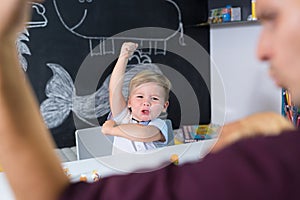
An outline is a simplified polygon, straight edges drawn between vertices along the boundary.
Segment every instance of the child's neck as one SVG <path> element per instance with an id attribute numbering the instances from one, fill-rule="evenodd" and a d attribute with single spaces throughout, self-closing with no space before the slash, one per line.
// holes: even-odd
<path id="1" fill-rule="evenodd" d="M 143 124 L 147 125 L 151 120 L 145 121 L 141 121 L 136 119 L 132 117 L 131 119 L 139 124 Z"/>

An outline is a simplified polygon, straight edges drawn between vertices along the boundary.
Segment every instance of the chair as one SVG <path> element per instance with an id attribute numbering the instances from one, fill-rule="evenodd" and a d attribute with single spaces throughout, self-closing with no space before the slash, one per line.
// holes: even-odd
<path id="1" fill-rule="evenodd" d="M 75 131 L 76 147 L 77 159 L 79 160 L 98 157 L 112 155 L 113 140 L 113 136 L 107 135 L 102 134 L 101 129 L 101 127 L 94 127 L 92 128 L 88 128 L 77 130 Z M 167 119 L 165 121 L 168 127 L 168 135 L 169 141 L 167 145 L 170 146 L 170 145 L 174 145 L 174 137 L 171 120 Z M 155 143 L 156 148 L 157 147 L 161 147 L 166 146 L 159 143 Z"/>
<path id="2" fill-rule="evenodd" d="M 92 128 L 88 128 L 77 130 L 76 129 L 75 135 L 76 143 L 77 155 L 77 159 L 79 160 L 98 157 L 112 155 L 113 137 L 113 136 L 108 135 L 104 135 L 101 131 L 101 127 L 94 127 Z"/>

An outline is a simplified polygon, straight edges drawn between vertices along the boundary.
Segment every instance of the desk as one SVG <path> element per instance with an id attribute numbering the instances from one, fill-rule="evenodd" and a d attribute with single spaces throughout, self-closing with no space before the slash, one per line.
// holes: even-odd
<path id="1" fill-rule="evenodd" d="M 143 171 L 149 171 L 154 170 L 162 166 L 163 164 L 168 162 L 172 154 L 177 154 L 179 157 L 179 164 L 196 161 L 204 157 L 209 151 L 211 147 L 216 141 L 216 139 L 211 139 L 197 142 L 171 146 L 161 148 L 141 154 L 142 153 L 134 154 L 122 154 L 104 157 L 62 163 L 63 168 L 68 169 L 68 172 L 71 176 L 71 182 L 78 181 L 81 175 L 86 175 L 88 181 L 92 182 L 92 173 L 95 169 L 99 173 L 101 177 L 105 177 L 118 174 L 124 174 L 136 171 L 142 172 Z M 7 181 L 4 173 L 0 173 L 0 199 L 9 200 L 14 200 L 13 195 Z"/>

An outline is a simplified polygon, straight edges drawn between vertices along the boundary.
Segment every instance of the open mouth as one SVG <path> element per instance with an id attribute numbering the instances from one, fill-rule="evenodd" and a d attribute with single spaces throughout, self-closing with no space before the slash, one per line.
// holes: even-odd
<path id="1" fill-rule="evenodd" d="M 145 115 L 149 115 L 150 111 L 148 110 L 142 110 L 142 113 Z"/>

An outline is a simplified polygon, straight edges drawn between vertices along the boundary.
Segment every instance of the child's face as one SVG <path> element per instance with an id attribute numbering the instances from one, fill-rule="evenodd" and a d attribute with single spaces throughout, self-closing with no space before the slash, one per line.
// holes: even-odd
<path id="1" fill-rule="evenodd" d="M 155 83 L 151 82 L 149 83 L 145 83 L 133 89 L 129 97 L 128 101 L 128 105 L 131 109 L 133 118 L 140 121 L 148 121 L 156 118 L 160 115 L 162 111 L 166 111 L 167 107 L 168 107 L 169 103 L 168 101 L 165 101 L 165 96 L 164 89 L 160 86 Z"/>

